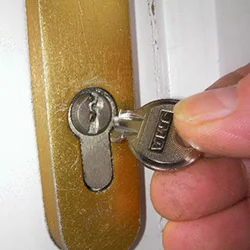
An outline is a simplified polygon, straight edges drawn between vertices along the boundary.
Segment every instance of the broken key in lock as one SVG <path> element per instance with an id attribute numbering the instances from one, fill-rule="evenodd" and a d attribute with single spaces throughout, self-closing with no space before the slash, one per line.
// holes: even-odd
<path id="1" fill-rule="evenodd" d="M 155 101 L 147 104 L 135 111 L 127 110 L 120 110 L 119 115 L 116 117 L 116 105 L 114 100 L 110 94 L 103 89 L 97 88 L 87 88 L 79 93 L 73 100 L 69 113 L 69 123 L 71 128 L 74 133 L 81 141 L 82 155 L 84 166 L 83 170 L 85 183 L 94 191 L 99 191 L 109 186 L 112 180 L 112 161 L 110 145 L 110 132 L 114 127 L 114 134 L 118 133 L 120 137 L 112 137 L 112 142 L 119 142 L 127 138 L 131 150 L 140 162 L 152 169 L 158 171 L 167 171 L 180 169 L 189 165 L 201 157 L 201 153 L 184 142 L 177 133 L 173 123 L 173 111 L 174 105 L 179 101 L 171 99 L 164 99 Z"/>
<path id="2" fill-rule="evenodd" d="M 181 169 L 189 165 L 201 157 L 202 153 L 193 148 L 185 143 L 178 134 L 173 123 L 173 113 L 174 105 L 179 101 L 171 99 L 163 99 L 161 100 L 153 101 L 134 111 L 127 110 L 129 111 L 120 110 L 119 115 L 113 119 L 115 131 L 120 135 L 117 137 L 113 137 L 113 142 L 119 142 L 123 139 L 127 139 L 129 143 L 130 148 L 138 160 L 144 164 L 147 167 L 153 170 L 160 171 L 168 171 Z"/>

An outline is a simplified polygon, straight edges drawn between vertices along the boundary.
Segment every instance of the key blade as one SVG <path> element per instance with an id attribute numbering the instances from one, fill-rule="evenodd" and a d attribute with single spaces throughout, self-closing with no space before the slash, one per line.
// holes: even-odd
<path id="1" fill-rule="evenodd" d="M 128 137 L 135 136 L 139 133 L 144 117 L 141 114 L 131 110 L 120 110 L 118 116 L 113 117 L 113 123 L 114 129 L 113 134 L 118 134 L 118 136 L 112 136 L 111 141 L 114 142 L 120 142 Z"/>
<path id="2" fill-rule="evenodd" d="M 119 112 L 118 116 L 114 117 L 115 120 L 116 118 L 121 120 L 134 121 L 141 121 L 143 120 L 143 116 L 142 116 L 134 111 L 130 110 L 122 110 L 122 108 Z"/>

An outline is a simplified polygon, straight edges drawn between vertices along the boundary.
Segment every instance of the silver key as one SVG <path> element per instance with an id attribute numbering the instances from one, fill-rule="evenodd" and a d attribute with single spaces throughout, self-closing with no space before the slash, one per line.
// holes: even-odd
<path id="1" fill-rule="evenodd" d="M 112 119 L 117 113 L 116 103 L 110 94 L 101 88 L 92 87 L 94 88 L 88 88 L 78 93 L 72 102 L 69 110 L 69 114 L 68 118 L 70 127 L 74 134 L 80 139 L 83 165 L 84 181 L 89 188 L 94 191 L 100 191 L 106 189 L 111 183 L 113 179 L 113 170 L 112 155 L 110 141 L 110 132 L 113 127 Z"/>
<path id="2" fill-rule="evenodd" d="M 135 111 L 120 111 L 118 116 L 113 118 L 114 127 L 114 131 L 119 134 L 119 137 L 115 137 L 111 140 L 114 142 L 118 142 L 124 139 L 128 140 L 130 148 L 139 161 L 149 168 L 155 170 L 160 171 L 177 170 L 189 165 L 202 156 L 200 152 L 190 146 L 186 145 L 177 133 L 173 124 L 173 109 L 178 100 L 164 99 L 164 100 L 160 100 L 149 103 Z"/>

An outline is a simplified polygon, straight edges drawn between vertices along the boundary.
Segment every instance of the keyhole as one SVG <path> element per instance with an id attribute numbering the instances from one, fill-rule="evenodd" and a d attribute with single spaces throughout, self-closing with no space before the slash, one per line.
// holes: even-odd
<path id="1" fill-rule="evenodd" d="M 90 97 L 91 98 L 91 102 L 89 104 L 90 115 L 89 122 L 92 123 L 96 120 L 97 114 L 97 110 L 96 112 L 98 100 L 98 94 L 94 93 L 92 93 Z"/>
<path id="2" fill-rule="evenodd" d="M 102 102 L 102 100 L 97 93 L 92 93 L 91 96 L 91 101 L 89 104 L 89 110 L 90 114 L 89 121 L 89 126 L 88 133 L 91 134 L 97 134 L 99 130 L 100 122 L 99 123 L 100 110 L 103 105 Z"/>

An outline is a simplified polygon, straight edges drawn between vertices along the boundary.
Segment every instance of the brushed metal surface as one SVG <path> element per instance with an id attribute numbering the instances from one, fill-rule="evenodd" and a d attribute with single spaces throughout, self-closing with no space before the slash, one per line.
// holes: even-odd
<path id="1" fill-rule="evenodd" d="M 98 0 L 27 0 L 27 10 L 31 68 L 32 74 L 33 97 L 39 156 L 45 209 L 48 226 L 51 236 L 59 247 L 63 249 L 128 249 L 136 239 L 140 225 L 140 207 L 139 170 L 137 166 L 137 161 L 129 149 L 127 143 L 112 145 L 114 168 L 114 181 L 107 191 L 97 194 L 89 191 L 82 181 L 82 165 L 79 140 L 70 131 L 67 120 L 67 115 L 71 100 L 81 89 L 93 86 L 102 87 L 111 93 L 120 109 L 133 109 L 134 105 L 129 18 L 129 5 L 127 0 L 112 0 L 108 1 Z"/>

